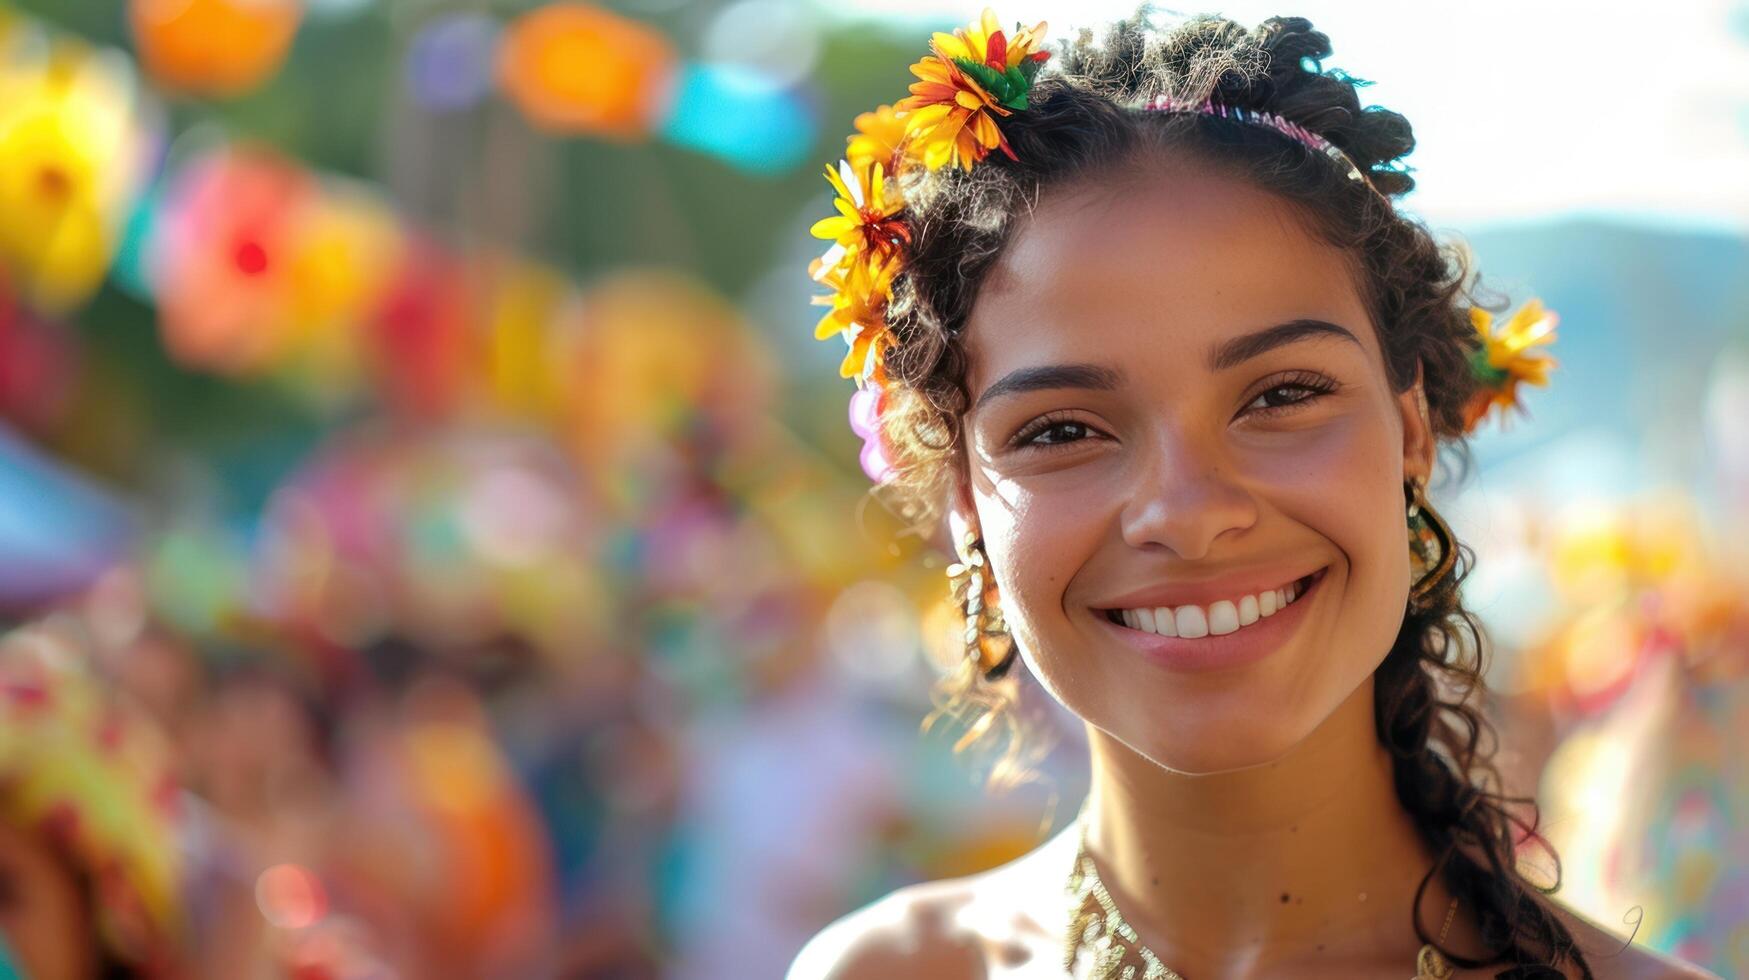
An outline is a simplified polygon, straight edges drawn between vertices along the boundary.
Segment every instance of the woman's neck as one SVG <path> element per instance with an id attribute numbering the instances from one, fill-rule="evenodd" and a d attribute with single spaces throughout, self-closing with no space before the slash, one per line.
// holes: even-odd
<path id="1" fill-rule="evenodd" d="M 1379 961 L 1410 968 L 1421 945 L 1409 921 L 1414 892 L 1435 858 L 1395 795 L 1390 756 L 1378 742 L 1373 715 L 1373 686 L 1370 678 L 1314 732 L 1285 756 L 1271 763 L 1212 775 L 1185 775 L 1164 769 L 1090 725 L 1093 782 L 1087 810 L 1089 848 L 1118 907 L 1150 948 L 1173 970 L 1195 978 L 1292 974 L 1322 965 Z M 1452 897 L 1436 877 L 1423 896 L 1420 917 L 1430 936 L 1438 936 Z M 1466 910 L 1460 909 L 1446 946 L 1467 951 Z"/>

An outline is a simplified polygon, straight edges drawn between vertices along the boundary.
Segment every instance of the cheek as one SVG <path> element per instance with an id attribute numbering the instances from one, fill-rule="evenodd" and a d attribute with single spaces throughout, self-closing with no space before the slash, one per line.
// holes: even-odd
<path id="1" fill-rule="evenodd" d="M 1001 481 L 979 490 L 975 500 L 986 549 L 1002 593 L 1003 613 L 1018 639 L 1033 634 L 1047 617 L 1061 614 L 1063 593 L 1073 575 L 1098 545 L 1101 518 L 1096 501 L 1088 500 L 1086 506 L 1066 506 L 1060 501 L 1043 502 L 1014 481 Z"/>
<path id="2" fill-rule="evenodd" d="M 1400 436 L 1383 416 L 1333 430 L 1310 452 L 1298 460 L 1302 521 L 1333 543 L 1347 567 L 1343 613 L 1349 624 L 1362 624 L 1383 636 L 1386 648 L 1395 635 L 1408 591 L 1409 559 Z"/>

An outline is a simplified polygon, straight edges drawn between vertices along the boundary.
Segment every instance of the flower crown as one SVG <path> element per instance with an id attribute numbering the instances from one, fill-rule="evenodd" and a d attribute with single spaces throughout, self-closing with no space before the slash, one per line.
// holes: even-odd
<path id="1" fill-rule="evenodd" d="M 851 404 L 851 426 L 865 441 L 862 466 L 873 481 L 884 482 L 894 474 L 881 443 L 879 420 L 887 354 L 897 343 L 885 317 L 894 282 L 904 265 L 913 240 L 898 175 L 919 168 L 933 171 L 949 166 L 969 170 L 996 151 L 1018 160 L 1002 129 L 1002 119 L 1027 110 L 1034 80 L 1051 53 L 1041 49 L 1046 23 L 1005 33 L 994 13 L 986 8 L 976 23 L 931 37 L 929 53 L 909 68 L 915 77 L 908 97 L 857 116 L 843 160 L 824 171 L 836 194 L 836 214 L 815 222 L 811 234 L 834 244 L 809 266 L 810 277 L 831 291 L 814 302 L 829 307 L 816 326 L 815 339 L 842 336 L 848 347 L 839 376 L 856 380 L 859 389 Z M 1496 330 L 1491 313 L 1471 306 L 1469 313 L 1480 340 L 1471 357 L 1471 370 L 1481 384 L 1464 411 L 1465 432 L 1474 431 L 1496 407 L 1504 422 L 1509 409 L 1524 410 L 1517 397 L 1520 382 L 1544 386 L 1556 361 L 1532 348 L 1553 342 L 1557 315 L 1533 297 Z M 1161 96 L 1137 108 L 1158 112 L 1196 112 L 1272 129 L 1336 160 L 1352 178 L 1381 194 L 1352 159 L 1319 135 L 1278 115 L 1223 105 L 1210 99 L 1194 104 Z"/>

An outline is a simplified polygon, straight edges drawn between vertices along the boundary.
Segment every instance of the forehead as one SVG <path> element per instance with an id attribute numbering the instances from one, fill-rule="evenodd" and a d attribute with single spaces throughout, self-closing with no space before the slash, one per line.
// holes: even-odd
<path id="1" fill-rule="evenodd" d="M 1201 369 L 1203 353 L 1221 339 L 1301 317 L 1325 319 L 1351 327 L 1370 354 L 1377 344 L 1343 252 L 1310 236 L 1284 201 L 1239 181 L 1185 169 L 1151 172 L 1144 178 L 1127 175 L 1048 190 L 1020 224 L 982 287 L 966 325 L 971 394 L 1012 368 L 1062 361 L 1134 362 L 1138 358 L 1163 358 Z"/>

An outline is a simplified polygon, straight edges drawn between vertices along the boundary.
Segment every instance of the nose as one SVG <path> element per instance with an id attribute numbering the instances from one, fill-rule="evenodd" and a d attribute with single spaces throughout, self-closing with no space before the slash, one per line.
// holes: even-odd
<path id="1" fill-rule="evenodd" d="M 1212 441 L 1168 432 L 1136 452 L 1119 518 L 1121 535 L 1126 544 L 1141 550 L 1167 549 L 1186 561 L 1205 558 L 1215 540 L 1225 533 L 1252 526 L 1257 516 L 1256 500 L 1236 476 L 1233 462 Z"/>

